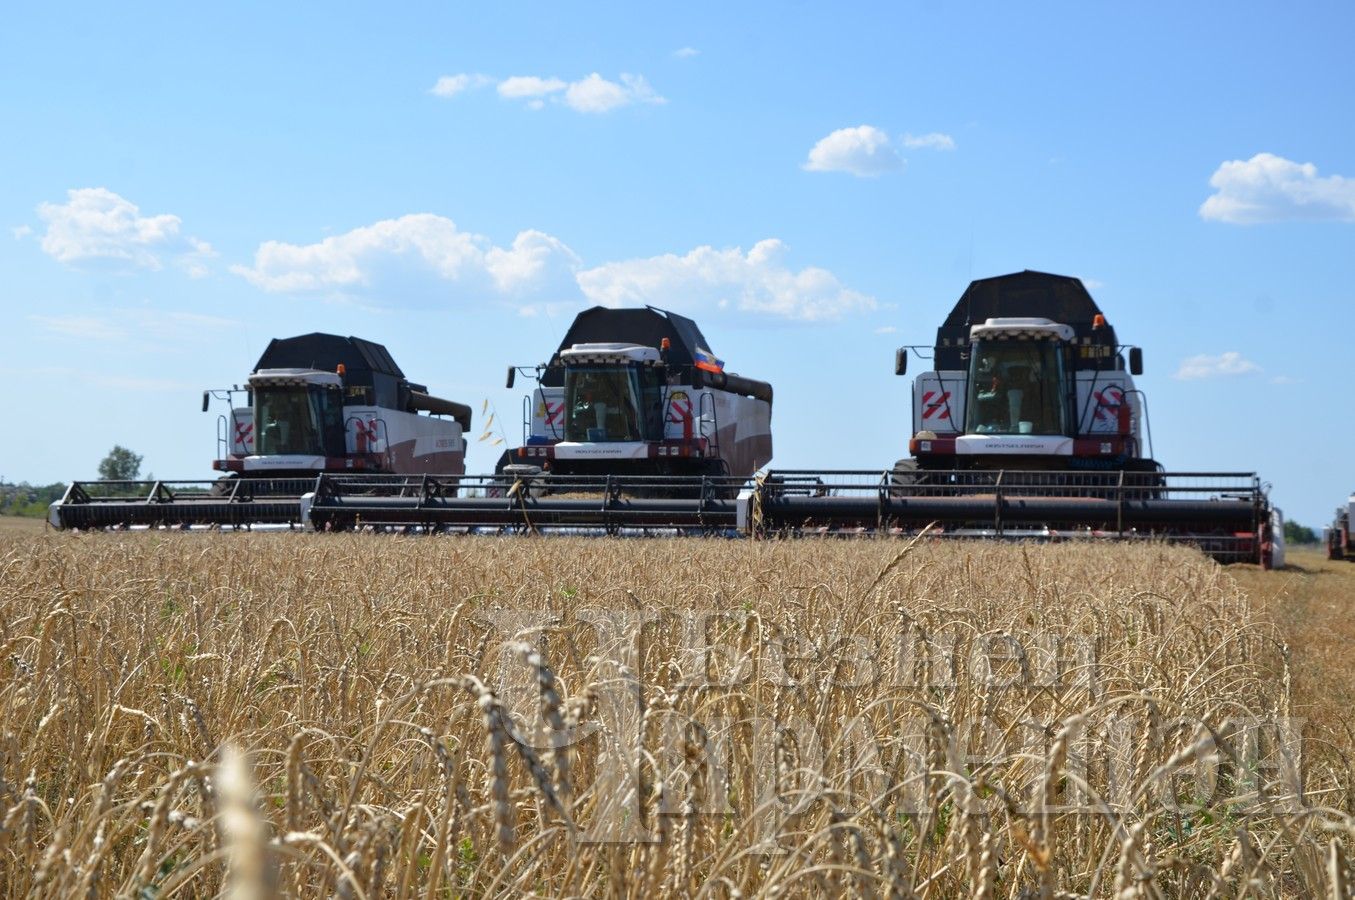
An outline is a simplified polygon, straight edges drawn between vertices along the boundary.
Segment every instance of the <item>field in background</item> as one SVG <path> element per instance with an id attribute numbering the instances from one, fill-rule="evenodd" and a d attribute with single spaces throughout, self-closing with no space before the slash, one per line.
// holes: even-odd
<path id="1" fill-rule="evenodd" d="M 1267 573 L 1254 566 L 1235 566 L 1227 570 L 1254 600 L 1258 612 L 1274 622 L 1278 632 L 1288 645 L 1293 673 L 1295 714 L 1308 720 L 1310 738 L 1332 743 L 1355 760 L 1355 649 L 1355 562 L 1327 560 L 1325 549 L 1289 549 L 1285 570 Z"/>
<path id="2" fill-rule="evenodd" d="M 5 515 L 0 517 L 0 535 L 34 534 L 42 532 L 47 524 L 45 519 L 37 518 Z"/>
<path id="3" fill-rule="evenodd" d="M 707 540 L 428 539 L 357 535 L 18 534 L 0 531 L 0 729 L 0 895 L 215 896 L 229 875 L 243 888 L 272 885 L 308 896 L 684 895 L 1037 896 L 1319 896 L 1347 877 L 1351 800 L 1344 746 L 1311 740 L 1299 747 L 1291 723 L 1331 686 L 1325 659 L 1298 646 L 1340 618 L 1338 586 L 1283 622 L 1286 584 L 1298 591 L 1314 573 L 1224 570 L 1183 548 L 904 544 L 890 541 L 735 542 Z M 227 743 L 244 752 L 220 768 Z"/>

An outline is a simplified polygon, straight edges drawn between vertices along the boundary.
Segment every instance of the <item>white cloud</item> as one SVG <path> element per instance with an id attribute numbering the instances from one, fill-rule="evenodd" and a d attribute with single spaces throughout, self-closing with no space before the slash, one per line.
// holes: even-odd
<path id="1" fill-rule="evenodd" d="M 637 103 L 661 104 L 667 101 L 657 94 L 643 76 L 626 73 L 621 74 L 618 81 L 610 81 L 595 72 L 574 82 L 567 82 L 556 77 L 513 76 L 500 82 L 497 88 L 499 95 L 505 99 L 524 100 L 530 109 L 542 109 L 547 100 L 559 102 L 578 112 L 597 114 Z"/>
<path id="2" fill-rule="evenodd" d="M 604 263 L 588 269 L 563 240 L 538 230 L 523 230 L 508 247 L 498 246 L 484 236 L 461 230 L 449 219 L 431 214 L 418 214 L 382 221 L 305 245 L 268 241 L 258 247 L 252 266 L 234 266 L 231 270 L 266 292 L 388 299 L 406 305 L 496 300 L 513 305 L 522 315 L 557 314 L 587 301 L 613 307 L 654 303 L 686 310 L 704 307 L 801 320 L 824 320 L 876 308 L 876 299 L 845 287 L 832 272 L 814 266 L 793 270 L 784 263 L 785 246 L 777 239 L 762 240 L 747 251 L 701 246 L 681 256 L 674 254 Z"/>
<path id="3" fill-rule="evenodd" d="M 98 265 L 126 268 L 162 269 L 165 258 L 177 264 L 196 277 L 208 273 L 204 261 L 216 255 L 209 244 L 194 237 L 180 235 L 181 219 L 173 214 L 142 216 L 137 206 L 114 192 L 101 188 L 69 189 L 66 204 L 41 203 L 36 212 L 48 227 L 40 242 L 42 250 L 58 261 L 73 266 Z"/>
<path id="4" fill-rule="evenodd" d="M 1215 191 L 1200 207 L 1199 214 L 1204 219 L 1236 224 L 1249 224 L 1295 220 L 1318 221 L 1355 221 L 1355 179 L 1335 175 L 1321 177 L 1312 163 L 1297 163 L 1269 153 L 1258 153 L 1248 161 L 1234 160 L 1222 163 L 1209 179 Z"/>
<path id="5" fill-rule="evenodd" d="M 895 334 L 898 330 L 896 326 L 888 325 L 875 328 L 873 333 L 879 335 Z"/>
<path id="6" fill-rule="evenodd" d="M 659 96 L 642 76 L 623 73 L 620 77 L 620 83 L 609 81 L 595 72 L 585 78 L 570 84 L 564 93 L 564 103 L 578 112 L 593 113 L 604 113 L 616 108 L 636 103 L 662 104 L 666 102 L 665 98 Z"/>
<path id="7" fill-rule="evenodd" d="M 935 132 L 915 136 L 906 132 L 902 137 L 903 146 L 910 149 L 928 149 L 944 151 L 956 150 L 956 144 L 951 135 Z"/>
<path id="8" fill-rule="evenodd" d="M 484 236 L 459 230 L 452 220 L 432 214 L 412 214 L 362 227 L 305 246 L 269 240 L 258 247 L 253 266 L 234 266 L 231 270 L 267 292 L 323 292 L 338 295 L 388 294 L 410 302 L 433 297 L 450 300 L 448 285 L 461 287 L 463 300 L 487 295 L 512 298 L 569 286 L 576 296 L 572 275 L 579 266 L 578 258 L 563 242 L 538 231 L 521 232 L 509 248 L 496 247 Z"/>
<path id="9" fill-rule="evenodd" d="M 483 74 L 462 73 L 454 75 L 440 77 L 429 92 L 435 96 L 446 98 L 450 98 L 465 91 L 477 89 L 493 83 L 493 79 Z"/>
<path id="10" fill-rule="evenodd" d="M 902 169 L 905 162 L 890 145 L 889 137 L 881 130 L 869 125 L 863 125 L 855 127 L 839 129 L 819 140 L 811 150 L 804 166 L 806 170 L 823 172 L 840 171 L 863 177 L 871 177 Z"/>
<path id="11" fill-rule="evenodd" d="M 535 76 L 512 76 L 500 82 L 497 87 L 497 91 L 502 98 L 513 99 L 538 98 L 564 90 L 568 87 L 567 83 L 557 78 L 542 78 Z"/>
<path id="12" fill-rule="evenodd" d="M 677 59 L 690 59 L 700 54 L 699 50 L 690 46 L 686 46 L 673 51 L 672 56 Z"/>
<path id="13" fill-rule="evenodd" d="M 21 240 L 32 235 L 34 231 L 29 225 L 21 225 L 10 229 L 15 240 Z"/>
<path id="14" fill-rule="evenodd" d="M 791 319 L 813 321 L 839 318 L 845 313 L 875 309 L 876 299 L 844 287 L 830 271 L 812 266 L 795 271 L 782 264 L 785 244 L 773 238 L 756 243 L 745 255 L 739 247 L 719 251 L 709 246 L 698 247 L 681 257 L 673 254 L 607 263 L 578 273 L 578 282 L 587 299 L 606 306 L 649 304 L 668 305 L 684 309 L 702 305 Z"/>
<path id="15" fill-rule="evenodd" d="M 1230 351 L 1217 355 L 1199 354 L 1184 360 L 1173 377 L 1182 380 L 1191 380 L 1246 375 L 1260 372 L 1262 368 L 1252 361 L 1245 359 L 1239 352 Z"/>

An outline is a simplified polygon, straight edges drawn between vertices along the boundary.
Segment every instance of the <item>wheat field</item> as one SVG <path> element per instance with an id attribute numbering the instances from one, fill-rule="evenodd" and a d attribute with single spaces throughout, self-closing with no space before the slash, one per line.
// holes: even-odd
<path id="1" fill-rule="evenodd" d="M 747 541 L 157 533 L 0 535 L 0 895 L 8 897 L 495 897 L 501 896 L 1278 897 L 1350 896 L 1352 784 L 1341 749 L 1309 739 L 1293 709 L 1288 647 L 1226 571 L 1187 549 L 1161 546 L 1034 546 L 882 541 Z"/>

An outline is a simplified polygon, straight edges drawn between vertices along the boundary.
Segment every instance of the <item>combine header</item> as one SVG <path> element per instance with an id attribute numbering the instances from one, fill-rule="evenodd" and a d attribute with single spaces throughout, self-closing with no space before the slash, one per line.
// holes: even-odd
<path id="1" fill-rule="evenodd" d="M 229 408 L 217 418 L 217 457 L 211 466 L 224 475 L 214 481 L 74 482 L 48 516 L 56 527 L 80 527 L 301 524 L 300 495 L 313 489 L 317 475 L 328 472 L 459 475 L 464 472 L 465 432 L 471 427 L 470 407 L 429 395 L 426 387 L 409 381 L 382 345 L 358 338 L 317 333 L 271 341 L 244 387 L 203 391 L 202 410 L 207 412 L 214 398 Z"/>
<path id="2" fill-rule="evenodd" d="M 513 476 L 626 476 L 746 479 L 771 460 L 772 385 L 727 372 L 692 319 L 656 308 L 618 309 L 595 307 L 579 313 L 554 355 L 542 366 L 509 368 L 507 386 L 511 389 L 519 372 L 529 373 L 539 385 L 524 401 L 523 444 L 504 453 L 496 471 Z"/>

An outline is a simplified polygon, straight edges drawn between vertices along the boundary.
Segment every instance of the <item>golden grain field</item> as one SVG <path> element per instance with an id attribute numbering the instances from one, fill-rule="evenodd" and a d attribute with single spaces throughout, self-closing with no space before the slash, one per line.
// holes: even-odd
<path id="1" fill-rule="evenodd" d="M 899 542 L 441 538 L 358 535 L 0 534 L 0 896 L 253 897 L 741 896 L 982 897 L 1349 897 L 1352 791 L 1341 747 L 1310 739 L 1294 707 L 1290 648 L 1226 571 L 1184 548 L 905 544 Z"/>

